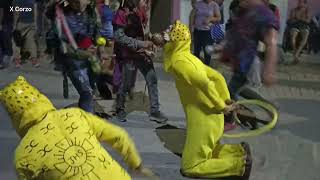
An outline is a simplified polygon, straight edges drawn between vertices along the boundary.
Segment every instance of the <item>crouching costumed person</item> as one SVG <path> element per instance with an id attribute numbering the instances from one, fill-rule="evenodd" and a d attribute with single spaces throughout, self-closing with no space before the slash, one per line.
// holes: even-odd
<path id="1" fill-rule="evenodd" d="M 13 125 L 22 139 L 15 152 L 15 163 L 18 179 L 31 180 L 29 179 L 50 180 L 62 180 L 66 179 L 73 180 L 101 180 L 105 179 L 112 180 L 130 180 L 131 178 L 127 172 L 115 161 L 103 147 L 99 142 L 106 142 L 119 152 L 131 169 L 143 175 L 152 175 L 151 171 L 142 167 L 140 157 L 132 141 L 129 137 L 126 131 L 108 122 L 78 108 L 73 108 L 61 110 L 57 110 L 46 96 L 42 94 L 35 88 L 30 85 L 23 77 L 19 77 L 16 81 L 10 84 L 0 92 L 0 97 L 1 101 L 8 111 L 12 119 Z"/>
<path id="2" fill-rule="evenodd" d="M 236 105 L 230 100 L 230 95 L 225 80 L 221 74 L 202 63 L 203 62 L 191 54 L 190 49 L 191 39 L 190 32 L 187 26 L 177 21 L 163 34 L 164 52 L 164 65 L 165 71 L 173 75 L 175 79 L 177 89 L 179 93 L 181 102 L 183 106 L 187 120 L 187 126 L 186 139 L 182 156 L 182 163 L 181 172 L 184 176 L 196 178 L 222 178 L 220 177 L 243 179 L 249 179 L 252 162 L 248 143 L 234 144 L 235 145 L 218 143 L 222 137 L 224 130 L 224 114 L 228 114 L 235 109 Z"/>

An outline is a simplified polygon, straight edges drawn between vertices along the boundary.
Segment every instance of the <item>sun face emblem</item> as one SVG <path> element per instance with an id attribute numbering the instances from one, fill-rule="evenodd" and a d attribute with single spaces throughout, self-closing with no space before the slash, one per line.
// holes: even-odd
<path id="1" fill-rule="evenodd" d="M 64 139 L 56 144 L 55 146 L 61 149 L 55 156 L 57 157 L 59 162 L 55 164 L 55 168 L 63 174 L 69 173 L 73 173 L 74 176 L 80 173 L 84 176 L 88 175 L 90 173 L 94 170 L 94 166 L 90 163 L 93 158 L 95 158 L 95 156 L 93 156 L 93 152 L 94 146 L 86 139 L 85 138 L 82 142 L 75 139 L 74 141 L 68 139 Z"/>

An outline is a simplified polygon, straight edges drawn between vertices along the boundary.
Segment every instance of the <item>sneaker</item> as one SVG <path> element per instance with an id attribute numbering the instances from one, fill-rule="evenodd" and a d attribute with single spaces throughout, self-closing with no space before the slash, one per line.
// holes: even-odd
<path id="1" fill-rule="evenodd" d="M 35 68 L 39 68 L 40 66 L 40 64 L 38 60 L 32 60 L 32 64 Z"/>
<path id="2" fill-rule="evenodd" d="M 241 180 L 249 180 L 251 172 L 252 166 L 252 161 L 251 152 L 249 144 L 245 142 L 241 142 L 241 146 L 242 146 L 246 153 L 246 159 L 245 170 L 244 174 L 241 178 Z"/>
<path id="3" fill-rule="evenodd" d="M 158 112 L 151 113 L 150 116 L 149 115 L 151 121 L 155 121 L 155 122 L 163 124 L 167 122 L 168 120 L 168 119 L 162 112 L 158 111 Z"/>
<path id="4" fill-rule="evenodd" d="M 128 120 L 126 119 L 127 113 L 123 110 L 117 110 L 116 113 L 116 117 L 118 121 L 122 122 L 126 122 Z"/>
<path id="5" fill-rule="evenodd" d="M 0 70 L 5 69 L 5 66 L 1 64 L 0 65 Z"/>

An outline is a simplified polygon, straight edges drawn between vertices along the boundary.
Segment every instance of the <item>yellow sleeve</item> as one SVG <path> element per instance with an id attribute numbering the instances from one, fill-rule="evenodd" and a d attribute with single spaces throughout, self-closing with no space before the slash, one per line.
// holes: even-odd
<path id="1" fill-rule="evenodd" d="M 182 79 L 192 86 L 198 87 L 210 100 L 215 106 L 218 110 L 223 110 L 225 107 L 225 102 L 220 96 L 216 89 L 216 85 L 214 81 L 212 81 L 208 78 L 207 74 L 204 70 L 200 69 L 196 69 L 196 68 L 193 64 L 183 61 L 176 61 L 174 65 L 173 66 L 173 71 L 175 75 L 176 75 L 178 79 Z"/>
<path id="2" fill-rule="evenodd" d="M 227 84 L 225 80 L 225 79 L 221 73 L 211 68 L 212 67 L 205 66 L 206 70 L 206 73 L 210 80 L 215 82 L 216 86 L 219 87 L 217 90 L 220 96 L 224 101 L 225 102 L 227 100 L 231 100 L 230 95 Z"/>
<path id="3" fill-rule="evenodd" d="M 135 169 L 141 165 L 141 159 L 132 140 L 129 136 L 127 132 L 123 129 L 104 120 L 98 117 L 88 113 L 84 112 L 82 113 L 85 114 L 87 120 L 89 124 L 93 130 L 96 136 L 99 141 L 108 143 L 109 144 L 121 154 L 125 161 L 129 166 L 131 168 Z"/>

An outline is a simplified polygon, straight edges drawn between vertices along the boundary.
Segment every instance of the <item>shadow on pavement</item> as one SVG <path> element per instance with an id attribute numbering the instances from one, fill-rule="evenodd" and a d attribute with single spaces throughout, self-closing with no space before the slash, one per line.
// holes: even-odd
<path id="1" fill-rule="evenodd" d="M 310 140 L 318 142 L 320 142 L 320 138 L 319 127 L 320 127 L 319 114 L 320 101 L 310 100 L 299 100 L 281 99 L 276 100 L 278 101 L 281 107 L 281 112 L 285 112 L 299 117 L 303 117 L 307 120 L 300 122 L 287 124 L 278 126 L 279 129 L 284 129 L 288 130 L 293 134 L 300 137 Z M 286 120 L 290 122 L 290 119 Z"/>
<path id="2" fill-rule="evenodd" d="M 166 148 L 176 155 L 180 157 L 182 156 L 182 153 L 186 137 L 186 130 L 184 129 L 180 129 L 174 126 L 170 125 L 166 125 L 156 128 L 156 133 L 160 140 L 160 141 L 164 143 L 165 148 Z"/>

